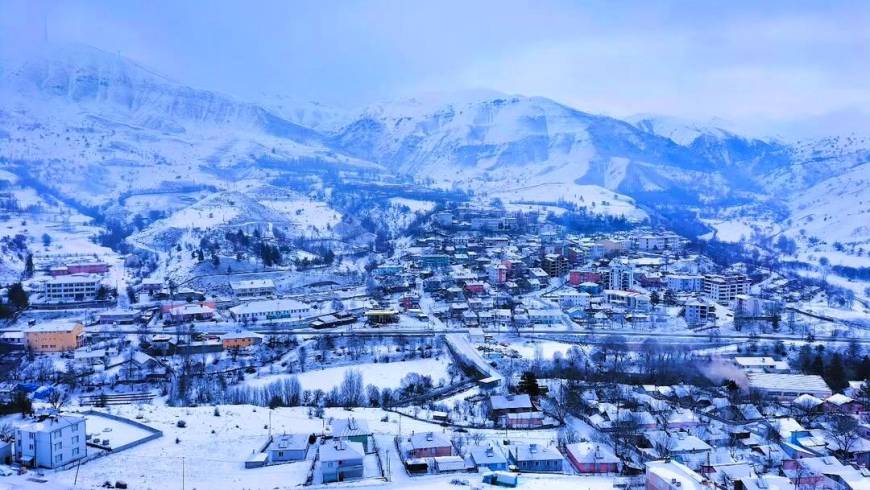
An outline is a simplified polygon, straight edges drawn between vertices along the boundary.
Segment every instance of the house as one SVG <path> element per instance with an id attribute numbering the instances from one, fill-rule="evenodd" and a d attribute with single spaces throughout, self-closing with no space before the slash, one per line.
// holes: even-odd
<path id="1" fill-rule="evenodd" d="M 789 401 L 802 394 L 809 394 L 821 399 L 826 399 L 833 394 L 824 379 L 817 375 L 782 374 L 778 373 L 755 373 L 749 372 L 747 376 L 750 390 L 755 390 L 782 401 Z"/>
<path id="2" fill-rule="evenodd" d="M 739 356 L 734 358 L 734 365 L 746 372 L 765 373 L 786 373 L 790 372 L 790 367 L 787 360 L 777 360 L 771 357 L 761 356 L 747 357 L 749 356 Z"/>
<path id="3" fill-rule="evenodd" d="M 165 376 L 169 370 L 162 362 L 147 354 L 137 350 L 131 354 L 129 361 L 135 370 L 149 378 L 158 379 Z"/>
<path id="4" fill-rule="evenodd" d="M 275 294 L 276 290 L 274 282 L 270 279 L 257 279 L 255 280 L 245 280 L 231 283 L 231 288 L 234 295 L 238 298 L 250 298 L 268 296 L 272 296 Z"/>
<path id="5" fill-rule="evenodd" d="M 521 471 L 526 472 L 555 473 L 559 473 L 563 471 L 563 465 L 564 459 L 560 453 L 555 449 L 550 447 L 543 447 L 536 443 L 529 443 L 510 446 L 508 452 L 508 456 L 511 463 Z"/>
<path id="6" fill-rule="evenodd" d="M 837 393 L 824 400 L 823 409 L 829 413 L 841 413 L 858 414 L 863 411 L 863 406 L 860 402 L 842 394 Z"/>
<path id="7" fill-rule="evenodd" d="M 410 447 L 409 456 L 413 458 L 423 458 L 449 456 L 453 456 L 453 446 L 451 442 L 447 437 L 440 433 L 427 432 L 421 433 L 413 433 L 409 438 L 409 443 Z"/>
<path id="8" fill-rule="evenodd" d="M 665 460 L 663 461 L 651 461 L 646 463 L 646 467 L 645 486 L 646 490 L 710 490 L 714 488 L 711 482 L 701 475 L 679 462 Z"/>
<path id="9" fill-rule="evenodd" d="M 399 313 L 397 310 L 389 308 L 390 309 L 373 309 L 369 310 L 364 313 L 366 320 L 370 323 L 378 325 L 383 324 L 397 323 L 399 320 Z"/>
<path id="10" fill-rule="evenodd" d="M 62 467 L 86 456 L 86 425 L 84 417 L 68 415 L 54 415 L 43 417 L 18 427 L 16 431 L 16 460 L 24 465 L 33 467 L 54 468 Z"/>
<path id="11" fill-rule="evenodd" d="M 608 446 L 602 446 L 601 444 L 589 442 L 580 442 L 567 445 L 566 450 L 567 458 L 576 470 L 582 474 L 605 474 L 620 473 L 622 469 L 622 462 Z"/>
<path id="12" fill-rule="evenodd" d="M 49 279 L 43 284 L 43 296 L 45 301 L 51 303 L 71 303 L 91 301 L 97 299 L 98 293 L 101 286 L 102 278 L 96 275 L 86 275 L 79 274 L 59 276 Z"/>
<path id="13" fill-rule="evenodd" d="M 544 424 L 544 416 L 543 412 L 537 411 L 529 411 L 531 412 L 508 413 L 500 417 L 498 420 L 499 425 L 503 427 L 515 429 L 530 429 L 542 427 Z"/>
<path id="14" fill-rule="evenodd" d="M 311 307 L 304 303 L 290 299 L 278 299 L 274 300 L 261 300 L 253 301 L 233 307 L 229 309 L 230 313 L 236 321 L 245 322 L 250 322 L 292 319 L 298 320 L 302 319 L 310 313 Z"/>
<path id="15" fill-rule="evenodd" d="M 337 313 L 320 316 L 311 321 L 310 326 L 316 329 L 333 328 L 354 323 L 356 321 L 356 317 L 350 313 L 337 312 Z"/>
<path id="16" fill-rule="evenodd" d="M 282 434 L 272 438 L 265 450 L 267 457 L 267 464 L 274 464 L 286 462 L 300 461 L 306 459 L 309 447 L 309 435 L 305 434 Z"/>
<path id="17" fill-rule="evenodd" d="M 71 322 L 67 320 L 55 320 L 42 323 L 29 327 L 24 331 L 25 341 L 27 348 L 34 352 L 64 352 L 74 350 L 84 345 L 85 337 L 85 332 L 84 325 L 79 322 Z"/>
<path id="18" fill-rule="evenodd" d="M 518 394 L 516 395 L 494 395 L 489 398 L 489 404 L 490 418 L 497 421 L 502 417 L 510 413 L 523 413 L 537 411 L 528 394 Z"/>
<path id="19" fill-rule="evenodd" d="M 98 323 L 102 325 L 130 325 L 135 323 L 139 317 L 139 313 L 134 310 L 127 310 L 118 309 L 114 310 L 111 310 L 99 313 L 98 318 Z"/>
<path id="20" fill-rule="evenodd" d="M 236 330 L 235 332 L 227 333 L 220 337 L 224 349 L 230 350 L 235 349 L 244 349 L 262 343 L 263 335 L 245 330 Z"/>
<path id="21" fill-rule="evenodd" d="M 867 477 L 860 471 L 849 465 L 845 465 L 836 458 L 829 456 L 825 457 L 808 457 L 795 460 L 792 464 L 784 465 L 783 470 L 786 476 L 790 478 L 796 488 L 825 488 L 851 490 L 867 489 Z"/>
<path id="22" fill-rule="evenodd" d="M 323 444 L 319 448 L 319 452 L 321 479 L 325 483 L 338 482 L 363 478 L 364 474 L 364 462 L 365 450 L 362 443 L 356 442 L 351 442 L 340 438 Z"/>
<path id="23" fill-rule="evenodd" d="M 215 311 L 214 307 L 204 303 L 194 303 L 177 306 L 170 309 L 169 314 L 169 320 L 174 323 L 185 323 L 197 321 L 206 321 L 214 319 L 215 315 Z"/>
<path id="24" fill-rule="evenodd" d="M 368 427 L 366 420 L 359 420 L 352 417 L 345 419 L 334 419 L 330 425 L 329 435 L 335 439 L 341 439 L 362 444 L 364 451 L 368 452 L 372 444 L 372 432 Z"/>
<path id="25" fill-rule="evenodd" d="M 562 311 L 555 309 L 529 309 L 527 313 L 528 313 L 529 322 L 532 324 L 547 325 L 554 325 L 562 323 Z"/>
<path id="26" fill-rule="evenodd" d="M 484 446 L 475 446 L 469 449 L 470 456 L 473 462 L 479 471 L 486 469 L 493 471 L 498 471 L 507 470 L 507 460 L 499 449 L 490 445 Z"/>

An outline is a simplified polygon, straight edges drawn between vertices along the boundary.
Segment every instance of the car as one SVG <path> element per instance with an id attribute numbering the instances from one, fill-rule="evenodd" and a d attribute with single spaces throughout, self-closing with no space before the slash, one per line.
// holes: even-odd
<path id="1" fill-rule="evenodd" d="M 17 472 L 10 467 L 5 465 L 0 465 L 0 477 L 3 477 L 12 476 L 17 474 Z"/>

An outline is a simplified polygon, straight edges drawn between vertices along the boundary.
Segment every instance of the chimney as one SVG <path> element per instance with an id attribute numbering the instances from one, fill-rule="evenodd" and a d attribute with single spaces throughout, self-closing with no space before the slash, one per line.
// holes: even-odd
<path id="1" fill-rule="evenodd" d="M 537 453 L 538 447 L 537 443 L 531 443 L 529 446 L 529 452 L 532 453 Z"/>
<path id="2" fill-rule="evenodd" d="M 426 440 L 429 441 L 433 441 L 434 437 L 433 433 L 432 432 L 428 432 L 426 435 Z"/>

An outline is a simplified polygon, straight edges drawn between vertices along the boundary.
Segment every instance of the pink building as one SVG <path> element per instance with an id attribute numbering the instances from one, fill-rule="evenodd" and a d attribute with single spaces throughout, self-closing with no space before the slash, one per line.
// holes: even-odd
<path id="1" fill-rule="evenodd" d="M 412 458 L 423 458 L 453 456 L 453 447 L 451 442 L 442 434 L 430 432 L 412 434 L 409 439 L 410 447 L 409 456 Z"/>
<path id="2" fill-rule="evenodd" d="M 566 451 L 568 459 L 577 471 L 582 474 L 612 474 L 621 472 L 622 462 L 609 447 L 590 442 L 579 442 L 581 443 L 570 444 L 566 446 Z"/>

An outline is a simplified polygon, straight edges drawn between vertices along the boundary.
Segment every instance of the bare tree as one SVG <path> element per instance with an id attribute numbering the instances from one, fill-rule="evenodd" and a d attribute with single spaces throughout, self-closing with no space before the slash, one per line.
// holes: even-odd
<path id="1" fill-rule="evenodd" d="M 62 388 L 54 387 L 48 395 L 46 400 L 50 405 L 54 411 L 59 412 L 65 403 L 67 403 L 70 399 L 70 395 L 67 390 Z"/>
<path id="2" fill-rule="evenodd" d="M 835 453 L 844 459 L 848 459 L 852 448 L 859 438 L 858 430 L 859 424 L 856 419 L 848 415 L 836 415 L 831 418 L 828 427 L 826 431 L 827 435 L 836 443 L 837 447 Z"/>

